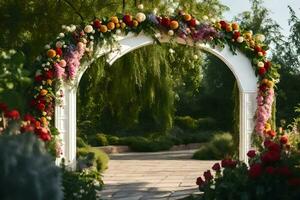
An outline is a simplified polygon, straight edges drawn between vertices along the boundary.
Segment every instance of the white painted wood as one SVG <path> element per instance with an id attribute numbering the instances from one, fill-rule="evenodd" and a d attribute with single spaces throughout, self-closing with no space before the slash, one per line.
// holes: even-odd
<path id="1" fill-rule="evenodd" d="M 94 60 L 105 54 L 108 54 L 107 62 L 112 64 L 119 58 L 131 51 L 149 45 L 154 44 L 154 40 L 150 37 L 142 33 L 138 35 L 130 34 L 123 36 L 119 36 L 115 38 L 119 45 L 111 48 L 105 44 L 96 48 L 92 58 L 82 63 L 74 82 L 75 87 L 71 88 L 66 84 L 63 84 L 61 88 L 64 92 L 63 102 L 62 106 L 56 106 L 55 111 L 55 125 L 58 129 L 60 131 L 63 142 L 63 156 L 65 159 L 67 165 L 74 169 L 76 164 L 76 89 L 84 72 Z M 215 49 L 206 44 L 199 44 L 196 46 L 203 50 L 211 53 L 219 58 L 227 65 L 234 75 L 238 83 L 240 94 L 240 133 L 239 156 L 240 160 L 247 161 L 247 157 L 246 155 L 250 147 L 250 136 L 254 128 L 254 121 L 253 117 L 256 109 L 257 79 L 250 61 L 245 55 L 238 51 L 237 50 L 237 55 L 233 55 L 228 46 L 222 49 L 217 48 Z M 189 46 L 194 45 L 191 41 L 186 41 L 176 37 L 175 42 Z M 163 43 L 170 42 L 171 38 L 165 35 L 158 39 Z"/>

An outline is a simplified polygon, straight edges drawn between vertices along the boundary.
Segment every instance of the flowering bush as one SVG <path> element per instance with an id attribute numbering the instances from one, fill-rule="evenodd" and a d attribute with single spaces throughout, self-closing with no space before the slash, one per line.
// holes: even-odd
<path id="1" fill-rule="evenodd" d="M 255 199 L 290 200 L 300 199 L 300 153 L 298 149 L 289 145 L 287 136 L 285 135 L 273 139 L 267 138 L 264 142 L 260 151 L 252 150 L 248 151 L 249 162 L 249 166 L 242 162 L 229 159 L 222 160 L 221 165 L 217 163 L 211 168 L 216 174 L 213 176 L 210 170 L 206 171 L 204 174 L 204 178 L 200 177 L 196 181 L 200 191 L 204 192 L 201 199 L 250 199 Z"/>
<path id="2" fill-rule="evenodd" d="M 51 127 L 52 129 L 51 131 L 49 127 L 43 127 L 40 123 L 40 121 L 36 120 L 33 116 L 29 114 L 25 114 L 22 118 L 18 110 L 14 109 L 10 110 L 6 104 L 0 102 L 0 136 L 1 134 L 12 135 L 18 135 L 24 133 L 31 133 L 35 135 L 41 140 L 45 143 L 46 147 L 49 151 L 54 157 L 58 157 L 61 153 L 60 146 L 59 142 L 57 140 L 53 139 L 50 133 L 51 132 L 54 137 L 58 134 L 56 130 Z"/>

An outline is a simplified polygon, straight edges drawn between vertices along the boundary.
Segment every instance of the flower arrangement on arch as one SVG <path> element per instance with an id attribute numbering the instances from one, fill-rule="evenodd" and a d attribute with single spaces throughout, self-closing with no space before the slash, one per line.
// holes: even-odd
<path id="1" fill-rule="evenodd" d="M 33 95 L 30 105 L 34 111 L 32 114 L 41 127 L 50 130 L 54 128 L 53 119 L 55 105 L 59 104 L 64 94 L 59 90 L 59 86 L 63 81 L 72 84 L 80 67 L 80 62 L 84 59 L 90 58 L 93 54 L 95 47 L 104 44 L 112 44 L 116 43 L 115 38 L 130 33 L 138 34 L 142 32 L 153 37 L 156 42 L 162 37 L 167 36 L 171 38 L 180 38 L 195 44 L 200 43 L 208 43 L 212 46 L 223 46 L 227 43 L 233 52 L 238 49 L 244 53 L 251 61 L 255 72 L 258 76 L 258 95 L 257 99 L 258 107 L 256 114 L 255 132 L 262 136 L 271 129 L 270 125 L 271 121 L 271 114 L 274 96 L 274 87 L 278 77 L 277 68 L 266 58 L 268 47 L 263 43 L 265 38 L 262 34 L 254 34 L 250 31 L 246 31 L 235 22 L 231 23 L 223 20 L 210 20 L 207 16 L 201 20 L 196 19 L 191 13 L 179 10 L 169 15 L 160 15 L 154 12 L 144 12 L 140 11 L 133 15 L 128 13 L 124 14 L 117 14 L 111 17 L 95 18 L 89 24 L 62 26 L 63 31 L 59 33 L 56 39 L 45 46 L 45 50 L 37 60 L 36 65 L 37 69 L 34 80 L 35 79 Z M 50 138 L 55 139 L 55 135 L 50 131 Z"/>
<path id="2" fill-rule="evenodd" d="M 204 173 L 203 177 L 198 177 L 196 183 L 199 187 L 200 191 L 204 192 L 201 198 L 206 200 L 221 199 L 247 199 L 252 200 L 269 199 L 280 200 L 284 199 L 289 200 L 293 200 L 300 199 L 300 151 L 296 147 L 292 147 L 289 143 L 287 135 L 283 135 L 275 138 L 269 136 L 262 144 L 260 151 L 254 150 L 250 150 L 247 154 L 249 158 L 249 166 L 242 162 L 229 159 L 222 160 L 221 165 L 217 162 L 212 168 L 214 175 L 209 170 Z"/>

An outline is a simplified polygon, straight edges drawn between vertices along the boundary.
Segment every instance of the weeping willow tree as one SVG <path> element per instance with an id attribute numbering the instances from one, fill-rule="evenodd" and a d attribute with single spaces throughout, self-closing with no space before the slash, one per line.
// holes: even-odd
<path id="1" fill-rule="evenodd" d="M 105 63 L 104 59 L 100 60 L 87 70 L 80 84 L 79 93 L 79 115 L 81 120 L 94 119 L 91 121 L 97 122 L 97 128 L 106 131 L 142 131 L 158 131 L 165 132 L 171 128 L 173 121 L 175 96 L 179 96 L 176 92 L 175 88 L 188 87 L 198 88 L 201 80 L 201 71 L 200 58 L 195 59 L 193 48 L 172 45 L 160 46 L 148 46 L 130 53 L 118 60 L 111 66 Z"/>

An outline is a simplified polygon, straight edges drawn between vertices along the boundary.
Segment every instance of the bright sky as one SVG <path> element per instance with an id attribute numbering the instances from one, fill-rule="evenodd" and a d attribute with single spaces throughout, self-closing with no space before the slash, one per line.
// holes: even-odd
<path id="1" fill-rule="evenodd" d="M 283 32 L 286 37 L 289 33 L 288 18 L 289 20 L 289 12 L 288 5 L 290 5 L 293 9 L 299 18 L 300 16 L 300 0 L 265 0 L 264 6 L 267 8 L 271 11 L 271 17 L 283 28 Z M 248 0 L 221 0 L 222 3 L 230 8 L 230 11 L 226 12 L 225 15 L 225 19 L 230 20 L 236 15 L 244 11 L 249 11 L 251 7 L 251 5 Z"/>

